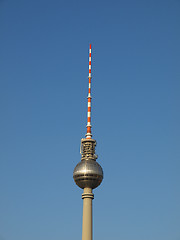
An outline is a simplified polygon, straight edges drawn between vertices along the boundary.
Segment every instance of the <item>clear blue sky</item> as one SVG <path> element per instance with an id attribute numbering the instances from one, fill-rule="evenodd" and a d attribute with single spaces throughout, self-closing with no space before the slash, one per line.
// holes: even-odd
<path id="1" fill-rule="evenodd" d="M 17 0 L 0 0 L 0 132 L 0 240 L 77 240 L 81 239 L 82 204 L 81 191 L 75 184 L 72 177 L 74 167 L 80 160 L 80 139 L 85 136 L 88 82 L 88 46 L 92 42 L 92 112 L 93 136 L 97 141 L 98 162 L 103 166 L 105 177 L 101 186 L 94 191 L 95 197 L 93 201 L 94 219 L 94 239 L 109 240 L 180 240 L 180 90 L 180 0 L 163 0 L 89 1 L 33 0 L 29 1 Z"/>

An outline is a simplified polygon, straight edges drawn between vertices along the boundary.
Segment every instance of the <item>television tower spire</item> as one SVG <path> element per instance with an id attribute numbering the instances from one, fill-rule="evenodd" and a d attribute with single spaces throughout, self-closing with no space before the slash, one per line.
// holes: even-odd
<path id="1" fill-rule="evenodd" d="M 88 75 L 89 81 L 88 95 L 87 99 L 88 97 L 88 104 L 87 119 L 87 130 L 86 139 L 91 139 L 92 136 L 91 131 L 91 77 L 92 79 L 91 74 L 91 45 L 90 43 L 89 52 L 89 77 Z"/>
<path id="2" fill-rule="evenodd" d="M 91 128 L 91 45 L 90 43 L 89 52 L 89 81 L 88 102 L 87 125 L 87 129 L 86 138 L 81 139 L 81 156 L 82 154 L 81 160 L 76 166 L 73 173 L 73 177 L 75 182 L 80 188 L 84 189 L 84 191 L 82 195 L 83 203 L 83 211 L 82 236 L 82 240 L 92 240 L 92 200 L 94 199 L 94 195 L 92 191 L 94 189 L 98 187 L 101 183 L 103 179 L 103 170 L 96 160 L 97 159 L 97 155 L 95 154 L 96 140 L 92 139 Z"/>

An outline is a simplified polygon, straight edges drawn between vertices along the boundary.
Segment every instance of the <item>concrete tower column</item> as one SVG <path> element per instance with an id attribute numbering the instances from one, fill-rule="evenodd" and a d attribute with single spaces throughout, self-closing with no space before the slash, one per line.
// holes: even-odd
<path id="1" fill-rule="evenodd" d="M 82 230 L 82 240 L 92 240 L 92 208 L 92 200 L 94 199 L 94 195 L 91 188 L 84 188 L 84 193 L 82 194 L 83 204 L 83 213 Z"/>

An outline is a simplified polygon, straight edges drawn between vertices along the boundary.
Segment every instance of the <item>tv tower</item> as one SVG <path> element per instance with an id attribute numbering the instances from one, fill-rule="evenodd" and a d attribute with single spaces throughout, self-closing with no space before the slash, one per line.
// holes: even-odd
<path id="1" fill-rule="evenodd" d="M 97 140 L 92 139 L 91 126 L 91 45 L 90 43 L 89 52 L 89 83 L 88 98 L 87 96 L 88 101 L 87 122 L 87 129 L 86 138 L 82 138 L 81 141 L 81 146 L 80 150 L 81 156 L 82 154 L 81 160 L 76 166 L 73 173 L 73 177 L 75 182 L 80 188 L 84 189 L 84 191 L 82 195 L 83 203 L 83 209 L 82 232 L 82 240 L 92 240 L 92 200 L 94 199 L 94 195 L 91 191 L 96 188 L 101 184 L 103 177 L 103 171 L 101 166 L 96 162 L 97 156 L 95 153 L 96 141 Z"/>

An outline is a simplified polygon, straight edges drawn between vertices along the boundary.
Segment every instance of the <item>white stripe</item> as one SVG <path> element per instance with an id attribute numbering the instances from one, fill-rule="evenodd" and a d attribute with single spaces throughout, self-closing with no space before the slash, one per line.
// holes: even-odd
<path id="1" fill-rule="evenodd" d="M 91 61 L 91 57 L 89 57 L 89 61 Z"/>
<path id="2" fill-rule="evenodd" d="M 91 107 L 91 102 L 88 102 L 88 107 Z"/>
<path id="3" fill-rule="evenodd" d="M 89 69 L 91 69 L 91 65 L 89 65 Z"/>
<path id="4" fill-rule="evenodd" d="M 89 88 L 91 88 L 91 83 L 89 83 Z"/>
<path id="5" fill-rule="evenodd" d="M 89 50 L 89 53 L 91 53 L 91 47 Z"/>
<path id="6" fill-rule="evenodd" d="M 87 115 L 89 117 L 91 117 L 91 112 L 88 112 Z"/>

